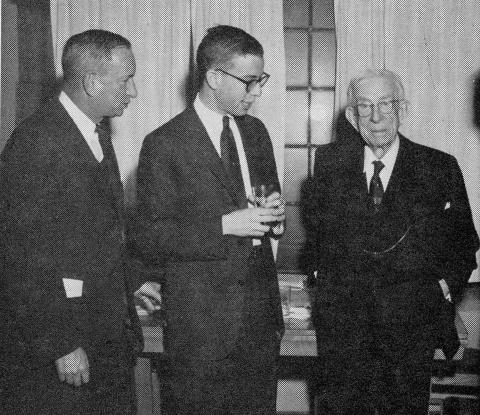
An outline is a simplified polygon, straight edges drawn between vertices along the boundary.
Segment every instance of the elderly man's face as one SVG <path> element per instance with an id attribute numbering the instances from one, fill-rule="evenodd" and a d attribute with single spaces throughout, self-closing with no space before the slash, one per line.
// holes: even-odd
<path id="1" fill-rule="evenodd" d="M 394 85 L 389 78 L 377 77 L 363 79 L 357 86 L 355 95 L 357 106 L 347 108 L 346 114 L 347 118 L 357 131 L 359 131 L 366 144 L 373 150 L 377 157 L 381 158 L 388 150 L 395 139 L 402 119 L 404 114 L 403 103 L 398 102 L 396 97 Z"/>

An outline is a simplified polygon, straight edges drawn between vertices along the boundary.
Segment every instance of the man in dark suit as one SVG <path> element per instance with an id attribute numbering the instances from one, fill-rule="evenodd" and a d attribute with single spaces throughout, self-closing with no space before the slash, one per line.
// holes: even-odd
<path id="1" fill-rule="evenodd" d="M 196 51 L 201 87 L 193 105 L 146 137 L 141 151 L 138 172 L 138 192 L 139 224 L 135 234 L 136 243 L 147 260 L 165 265 L 163 300 L 166 315 L 165 346 L 171 369 L 165 385 L 164 396 L 168 414 L 274 414 L 277 384 L 275 371 L 283 325 L 277 277 L 269 236 L 283 233 L 284 209 L 270 137 L 261 121 L 246 114 L 269 77 L 264 71 L 263 49 L 257 40 L 242 30 L 228 26 L 217 26 L 209 30 Z M 273 185 L 273 192 L 261 207 L 249 207 L 247 198 L 254 184 Z"/>
<path id="2" fill-rule="evenodd" d="M 0 387 L 2 414 L 136 414 L 133 375 L 134 355 L 142 349 L 142 337 L 132 300 L 131 284 L 126 274 L 124 259 L 124 220 L 123 191 L 116 159 L 108 132 L 99 123 L 107 117 L 120 116 L 137 93 L 133 79 L 135 72 L 135 60 L 128 40 L 116 34 L 100 30 L 91 30 L 72 36 L 66 43 L 62 58 L 64 81 L 60 95 L 23 122 L 13 133 L 1 156 L 0 179 L 1 276 L 0 283 L 0 310 L 2 317 L 0 342 L 2 383 Z M 142 291 L 152 294 L 151 286 Z"/>
<path id="3" fill-rule="evenodd" d="M 459 345 L 454 323 L 454 305 L 461 296 L 463 288 L 476 266 L 475 254 L 479 245 L 461 172 L 453 156 L 412 142 L 397 132 L 407 110 L 402 83 L 397 75 L 387 70 L 369 71 L 352 80 L 348 91 L 349 103 L 345 116 L 361 137 L 353 135 L 317 151 L 313 187 L 306 204 L 307 219 L 312 237 L 312 272 L 317 277 L 313 308 L 321 370 L 320 407 L 327 414 L 374 414 L 375 408 L 378 414 L 426 414 L 428 410 L 430 374 L 435 348 L 442 347 L 448 358 L 452 358 Z"/>

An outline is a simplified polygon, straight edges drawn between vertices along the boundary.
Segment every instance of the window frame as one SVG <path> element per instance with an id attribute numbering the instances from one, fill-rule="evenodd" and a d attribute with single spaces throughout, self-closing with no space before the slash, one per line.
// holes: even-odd
<path id="1" fill-rule="evenodd" d="M 327 92 L 335 94 L 335 85 L 313 85 L 313 55 L 314 45 L 313 39 L 315 34 L 322 33 L 335 34 L 335 27 L 314 27 L 314 3 L 329 1 L 333 7 L 333 0 L 308 0 L 308 21 L 306 26 L 287 25 L 287 19 L 284 19 L 284 32 L 285 36 L 290 32 L 296 31 L 306 33 L 307 37 L 307 81 L 306 85 L 294 84 L 288 84 L 288 76 L 286 89 L 287 93 L 296 91 L 307 92 L 307 117 L 306 142 L 302 143 L 289 143 L 287 135 L 285 143 L 285 153 L 292 149 L 302 149 L 306 151 L 306 163 L 307 173 L 305 179 L 311 178 L 313 173 L 314 155 L 317 148 L 322 145 L 314 142 L 312 138 L 312 107 L 313 95 L 317 92 Z M 299 261 L 302 246 L 305 242 L 305 229 L 298 229 L 289 227 L 287 218 L 287 232 L 296 232 L 302 239 L 298 238 L 299 245 L 290 244 L 281 246 L 283 237 L 280 241 L 278 255 L 278 270 L 282 273 L 296 273 L 301 272 Z M 300 200 L 286 200 L 287 209 L 296 209 L 300 210 Z M 332 134 L 333 136 L 333 129 L 334 109 L 332 108 Z M 287 182 L 286 174 L 284 180 L 284 186 Z M 333 62 L 335 72 L 335 58 Z"/>

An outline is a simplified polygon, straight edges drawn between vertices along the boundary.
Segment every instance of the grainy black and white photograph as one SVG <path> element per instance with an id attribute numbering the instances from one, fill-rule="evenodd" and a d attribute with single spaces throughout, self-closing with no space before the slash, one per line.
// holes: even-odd
<path id="1" fill-rule="evenodd" d="M 1 0 L 0 225 L 0 415 L 479 415 L 480 407 L 480 2 L 473 0 Z"/>

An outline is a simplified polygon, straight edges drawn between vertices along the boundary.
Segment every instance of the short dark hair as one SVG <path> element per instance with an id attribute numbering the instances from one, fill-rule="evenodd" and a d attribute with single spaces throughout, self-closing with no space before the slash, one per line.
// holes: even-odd
<path id="1" fill-rule="evenodd" d="M 207 71 L 214 66 L 221 66 L 229 63 L 232 58 L 236 55 L 244 56 L 248 54 L 255 55 L 263 58 L 264 51 L 262 45 L 252 36 L 240 28 L 226 25 L 220 25 L 207 29 L 207 33 L 198 47 L 196 56 L 198 79 L 201 84 Z"/>
<path id="2" fill-rule="evenodd" d="M 82 74 L 85 66 L 94 63 L 101 64 L 112 59 L 112 50 L 119 47 L 123 47 L 131 49 L 131 44 L 127 39 L 120 35 L 112 32 L 98 29 L 92 29 L 71 36 L 67 41 L 64 47 L 62 57 L 62 65 L 64 81 L 69 81 Z"/>

